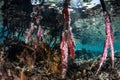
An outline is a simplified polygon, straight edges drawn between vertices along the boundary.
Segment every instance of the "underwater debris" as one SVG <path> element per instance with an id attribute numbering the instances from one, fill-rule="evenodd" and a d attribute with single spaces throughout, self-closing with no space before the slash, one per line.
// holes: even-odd
<path id="1" fill-rule="evenodd" d="M 13 38 L 10 43 L 8 43 L 6 43 L 12 46 L 10 47 L 13 47 L 16 46 L 16 48 L 14 48 L 14 53 L 10 52 L 9 51 L 13 49 L 9 47 L 8 46 L 8 51 L 3 50 L 3 49 L 0 48 L 0 50 L 4 52 L 5 60 L 3 57 L 3 61 L 1 65 L 0 66 L 0 72 L 1 70 L 5 73 L 4 74 L 6 73 L 6 79 L 8 78 L 8 80 L 22 80 L 20 79 L 27 80 L 53 80 L 61 80 L 62 65 L 61 64 L 61 56 L 59 46 L 55 48 L 51 48 L 47 43 L 40 43 L 36 49 L 32 50 L 29 48 L 34 48 L 34 46 L 30 47 L 32 46 L 27 45 L 28 47 L 26 47 L 25 43 L 21 43 L 21 41 L 14 42 L 16 41 Z M 83 58 L 80 60 L 85 63 L 83 63 L 79 64 L 79 65 L 74 62 L 73 60 L 69 60 L 68 65 L 67 73 L 66 75 L 66 79 L 64 80 L 70 80 L 68 79 L 74 80 L 78 79 L 83 80 L 99 80 L 103 78 L 105 79 L 112 80 L 119 80 L 120 78 L 120 71 L 119 64 L 120 62 L 119 57 L 116 57 L 115 62 L 116 63 L 115 65 L 117 69 L 112 69 L 111 66 L 111 61 L 110 57 L 107 57 L 106 62 L 107 63 L 102 65 L 101 69 L 98 74 L 98 77 L 95 77 L 95 74 L 97 69 L 99 65 L 99 61 L 98 58 L 89 60 L 89 59 L 85 61 L 85 59 Z M 17 47 L 18 46 L 21 51 L 18 55 Z M 5 55 L 10 54 L 12 58 L 8 58 L 10 57 Z M 1 79 L 4 79 L 5 77 L 4 76 L 0 76 Z M 14 58 L 12 57 L 14 57 L 18 58 L 14 60 L 10 60 Z M 32 64 L 34 67 L 33 66 L 31 70 L 31 68 Z M 14 43 L 14 45 L 12 44 L 11 43 Z M 3 65 L 4 67 L 4 68 L 2 67 Z"/>

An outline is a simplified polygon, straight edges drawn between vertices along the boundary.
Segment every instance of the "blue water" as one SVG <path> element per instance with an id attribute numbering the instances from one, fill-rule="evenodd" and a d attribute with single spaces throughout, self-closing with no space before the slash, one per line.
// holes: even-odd
<path id="1" fill-rule="evenodd" d="M 80 44 L 76 43 L 78 44 L 75 44 L 75 50 L 80 50 L 84 49 L 92 51 L 96 51 L 97 53 L 97 51 L 102 52 L 104 47 L 104 38 L 103 41 L 99 42 L 95 42 L 96 45 L 91 45 L 93 44 L 89 45 L 91 44 L 85 44 L 85 45 L 78 43 Z M 119 50 L 120 50 L 120 41 L 119 40 L 115 40 L 114 46 L 115 52 Z M 2 27 L 3 27 L 1 23 L 0 24 L 0 32 L 2 31 Z M 23 42 L 25 40 L 23 36 L 21 39 Z M 4 39 L 5 38 L 0 38 L 0 41 L 3 41 Z M 1 37 L 1 33 L 0 34 Z"/>

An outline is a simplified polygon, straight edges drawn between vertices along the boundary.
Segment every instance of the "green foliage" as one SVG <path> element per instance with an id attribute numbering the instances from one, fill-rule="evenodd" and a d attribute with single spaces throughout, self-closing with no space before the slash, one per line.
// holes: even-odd
<path id="1" fill-rule="evenodd" d="M 58 2 L 58 0 L 47 0 L 47 2 Z"/>
<path id="2" fill-rule="evenodd" d="M 90 2 L 90 0 L 83 0 L 83 2 Z"/>

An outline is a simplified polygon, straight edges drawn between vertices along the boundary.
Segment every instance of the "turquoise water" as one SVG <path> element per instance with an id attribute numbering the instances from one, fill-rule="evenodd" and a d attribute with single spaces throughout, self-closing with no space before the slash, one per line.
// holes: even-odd
<path id="1" fill-rule="evenodd" d="M 88 17 L 90 18 L 82 18 L 84 19 L 79 18 L 79 19 L 75 17 L 77 17 L 81 15 L 81 13 L 77 13 L 79 14 L 75 16 L 76 15 L 71 16 L 71 18 L 72 20 L 72 16 L 74 18 L 76 18 L 76 20 L 72 22 L 75 22 L 71 24 L 71 27 L 73 27 L 73 33 L 75 41 L 74 41 L 76 46 L 75 49 L 76 50 L 80 50 L 84 49 L 92 51 L 98 51 L 102 52 L 104 47 L 105 35 L 105 27 L 103 18 L 103 14 L 102 13 L 94 14 L 95 15 Z M 112 17 L 112 24 L 114 35 L 115 40 L 114 44 L 115 52 L 119 50 L 120 50 L 120 35 L 119 37 L 120 33 L 120 17 Z M 0 12 L 0 37 L 2 33 L 1 34 L 2 28 L 2 16 Z M 23 41 L 25 40 L 25 36 L 23 37 L 19 38 Z M 4 38 L 0 38 L 1 41 L 5 39 Z M 51 36 L 49 33 L 48 36 Z"/>
<path id="2" fill-rule="evenodd" d="M 103 51 L 104 43 L 104 38 L 100 41 L 102 42 L 98 42 L 96 41 L 93 39 L 94 40 L 93 43 L 93 44 L 89 43 L 87 44 L 83 44 L 85 45 L 78 43 L 76 43 L 75 50 L 80 50 L 84 49 L 92 51 L 97 51 L 102 52 Z M 120 50 L 120 37 L 118 36 L 114 36 L 118 38 L 116 40 L 115 38 L 114 46 L 115 52 L 119 50 Z M 1 22 L 0 25 L 0 32 L 2 31 L 2 27 L 3 27 Z M 23 42 L 25 40 L 23 36 L 21 39 Z M 0 38 L 1 41 L 5 39 L 4 38 Z M 79 41 L 74 41 L 77 42 Z M 83 36 L 85 36 L 84 34 Z M 0 34 L 1 36 L 1 33 Z M 105 37 L 105 36 L 104 35 L 104 37 Z"/>

